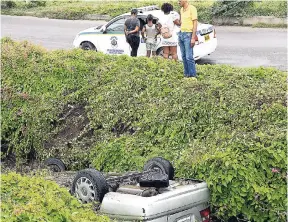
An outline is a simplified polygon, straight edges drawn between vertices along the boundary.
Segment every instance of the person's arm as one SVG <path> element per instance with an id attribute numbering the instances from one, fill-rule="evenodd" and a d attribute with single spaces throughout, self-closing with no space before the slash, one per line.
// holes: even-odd
<path id="1" fill-rule="evenodd" d="M 136 26 L 134 30 L 128 32 L 128 34 L 131 34 L 139 32 L 140 26 L 140 22 L 138 18 L 137 21 L 138 19 Z"/>
<path id="2" fill-rule="evenodd" d="M 160 34 L 160 31 L 162 26 L 159 22 L 157 25 L 157 29 Z"/>
<path id="3" fill-rule="evenodd" d="M 158 20 L 156 24 L 156 29 L 158 34 L 157 35 L 161 33 L 161 28 L 162 26 L 159 20 Z"/>
<path id="4" fill-rule="evenodd" d="M 158 27 L 156 23 L 155 26 L 155 35 L 154 40 L 157 40 L 157 37 L 160 33 L 158 29 Z"/>
<path id="5" fill-rule="evenodd" d="M 174 24 L 180 26 L 181 24 L 181 23 L 180 19 L 176 19 L 174 22 Z"/>
<path id="6" fill-rule="evenodd" d="M 127 21 L 126 19 L 124 26 L 124 32 L 126 40 L 127 44 L 128 43 L 128 39 L 127 38 L 128 34 L 127 25 Z"/>
<path id="7" fill-rule="evenodd" d="M 145 39 L 144 33 L 146 32 L 146 26 L 144 24 L 141 34 L 142 34 L 142 38 Z"/>
<path id="8" fill-rule="evenodd" d="M 127 27 L 128 23 L 128 19 L 126 19 L 124 25 L 124 31 L 126 38 L 128 34 L 128 28 Z"/>
<path id="9" fill-rule="evenodd" d="M 195 7 L 194 6 L 191 10 L 192 18 L 193 27 L 192 34 L 191 43 L 191 47 L 194 47 L 196 39 L 197 26 L 198 20 L 197 11 Z"/>
<path id="10" fill-rule="evenodd" d="M 180 26 L 181 24 L 181 18 L 180 20 L 181 16 L 177 13 L 175 16 L 173 21 L 175 25 L 176 25 Z"/>
<path id="11" fill-rule="evenodd" d="M 198 20 L 194 20 L 192 21 L 193 23 L 193 28 L 191 42 L 191 47 L 194 47 L 196 41 L 196 37 L 197 27 Z"/>
<path id="12" fill-rule="evenodd" d="M 126 34 L 131 34 L 139 32 L 139 26 L 136 26 L 136 28 L 134 30 L 126 32 L 128 33 Z"/>
<path id="13" fill-rule="evenodd" d="M 124 28 L 124 32 L 126 37 L 127 37 L 127 27 L 125 22 Z"/>

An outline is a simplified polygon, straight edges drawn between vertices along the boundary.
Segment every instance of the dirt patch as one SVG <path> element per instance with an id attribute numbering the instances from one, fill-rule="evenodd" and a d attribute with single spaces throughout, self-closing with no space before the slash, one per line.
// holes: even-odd
<path id="1" fill-rule="evenodd" d="M 36 161 L 34 161 L 30 163 L 21 164 L 20 166 L 16 167 L 15 164 L 11 164 L 11 162 L 5 161 L 6 162 L 1 162 L 1 173 L 3 174 L 11 172 L 15 172 L 20 174 L 24 176 L 34 176 L 38 175 L 46 179 L 46 180 L 50 180 L 55 182 L 60 186 L 65 188 L 69 191 L 73 181 L 73 180 L 77 172 L 75 171 L 55 172 L 50 171 L 50 170 L 43 165 L 43 163 Z"/>
<path id="2" fill-rule="evenodd" d="M 49 140 L 44 141 L 42 149 L 39 149 L 30 155 L 27 156 L 27 162 L 19 164 L 17 171 L 25 172 L 29 169 L 35 169 L 39 166 L 32 166 L 33 164 L 40 165 L 34 161 L 41 159 L 43 161 L 49 157 L 54 157 L 63 160 L 66 166 L 78 169 L 89 166 L 90 163 L 80 158 L 85 153 L 88 155 L 90 149 L 95 142 L 94 129 L 90 127 L 90 122 L 85 108 L 86 104 L 67 104 L 59 116 L 51 124 L 53 125 L 54 129 L 49 136 Z M 8 151 L 9 143 L 5 141 L 1 141 L 1 150 L 6 152 L 8 155 L 2 157 L 2 166 L 12 169 L 16 169 L 16 156 L 12 153 L 7 153 Z M 78 168 L 79 162 L 82 162 Z M 24 169 L 26 166 L 27 170 Z"/>
<path id="3" fill-rule="evenodd" d="M 85 110 L 85 104 L 77 105 L 68 105 L 64 109 L 59 119 L 55 125 L 57 127 L 61 129 L 49 140 L 45 142 L 44 147 L 46 149 L 50 149 L 54 147 L 61 147 L 64 145 L 71 146 L 71 143 L 84 137 L 93 137 L 93 129 L 90 128 L 90 123 Z"/>
<path id="4" fill-rule="evenodd" d="M 50 174 L 45 177 L 46 180 L 50 180 L 55 182 L 60 186 L 66 188 L 68 190 L 70 190 L 71 187 L 75 176 L 77 172 L 71 171 L 68 171 L 64 172 L 60 172 L 58 173 L 54 172 L 50 172 Z"/>
<path id="5" fill-rule="evenodd" d="M 90 126 L 90 122 L 85 108 L 86 104 L 67 104 L 64 108 L 58 120 L 54 123 L 55 127 L 55 132 L 52 132 L 50 139 L 44 142 L 44 148 L 41 154 L 42 158 L 52 157 L 61 159 L 69 169 L 80 169 L 84 167 L 88 167 L 90 163 L 89 162 L 87 156 L 89 153 L 89 149 L 92 147 L 96 140 L 94 133 L 94 129 Z"/>

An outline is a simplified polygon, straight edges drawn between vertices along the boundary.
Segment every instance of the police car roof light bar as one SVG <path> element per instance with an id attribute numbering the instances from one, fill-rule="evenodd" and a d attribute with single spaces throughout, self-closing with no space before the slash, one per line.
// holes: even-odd
<path id="1" fill-rule="evenodd" d="M 149 6 L 137 8 L 138 11 L 141 12 L 148 11 L 159 10 L 159 7 L 156 5 L 151 5 L 153 6 Z"/>

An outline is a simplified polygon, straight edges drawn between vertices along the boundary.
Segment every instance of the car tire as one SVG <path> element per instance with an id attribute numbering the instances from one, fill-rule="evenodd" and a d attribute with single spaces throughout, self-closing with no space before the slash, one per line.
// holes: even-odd
<path id="1" fill-rule="evenodd" d="M 164 53 L 163 47 L 161 47 L 157 49 L 156 54 L 158 56 L 163 57 L 163 53 Z"/>
<path id="2" fill-rule="evenodd" d="M 93 43 L 89 42 L 82 42 L 80 46 L 81 46 L 81 49 L 86 50 L 96 50 L 96 48 Z"/>
<path id="3" fill-rule="evenodd" d="M 75 196 L 76 196 L 77 199 L 83 203 L 88 203 L 94 201 L 99 202 L 101 203 L 106 193 L 108 193 L 109 189 L 108 183 L 106 181 L 102 173 L 94 169 L 88 168 L 90 169 L 85 169 L 78 172 L 75 177 L 72 184 L 71 190 L 71 194 Z"/>
<path id="4" fill-rule="evenodd" d="M 66 167 L 62 160 L 55 158 L 48 158 L 44 163 L 51 171 L 56 172 L 62 172 L 66 170 Z"/>
<path id="5" fill-rule="evenodd" d="M 96 171 L 97 176 L 98 174 L 102 175 L 97 178 L 100 180 L 102 187 L 104 193 L 107 194 L 105 193 L 109 192 L 109 185 L 106 180 L 104 176 L 100 171 L 96 170 L 93 168 L 89 168 L 85 169 L 85 170 L 93 173 L 94 175 Z"/>
<path id="6" fill-rule="evenodd" d="M 166 173 L 168 176 L 169 180 L 173 180 L 174 179 L 175 171 L 173 165 L 167 160 L 161 157 L 154 157 L 146 162 L 144 166 L 144 171 L 146 171 L 157 168 L 161 173 Z"/>

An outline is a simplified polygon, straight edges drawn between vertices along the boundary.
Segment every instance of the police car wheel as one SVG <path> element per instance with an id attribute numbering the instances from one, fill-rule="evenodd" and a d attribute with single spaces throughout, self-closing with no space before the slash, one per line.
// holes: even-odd
<path id="1" fill-rule="evenodd" d="M 156 54 L 158 56 L 163 57 L 164 51 L 162 46 L 161 48 L 157 49 Z"/>
<path id="2" fill-rule="evenodd" d="M 81 44 L 81 49 L 86 50 L 96 50 L 96 47 L 90 42 L 84 42 L 82 43 Z"/>

